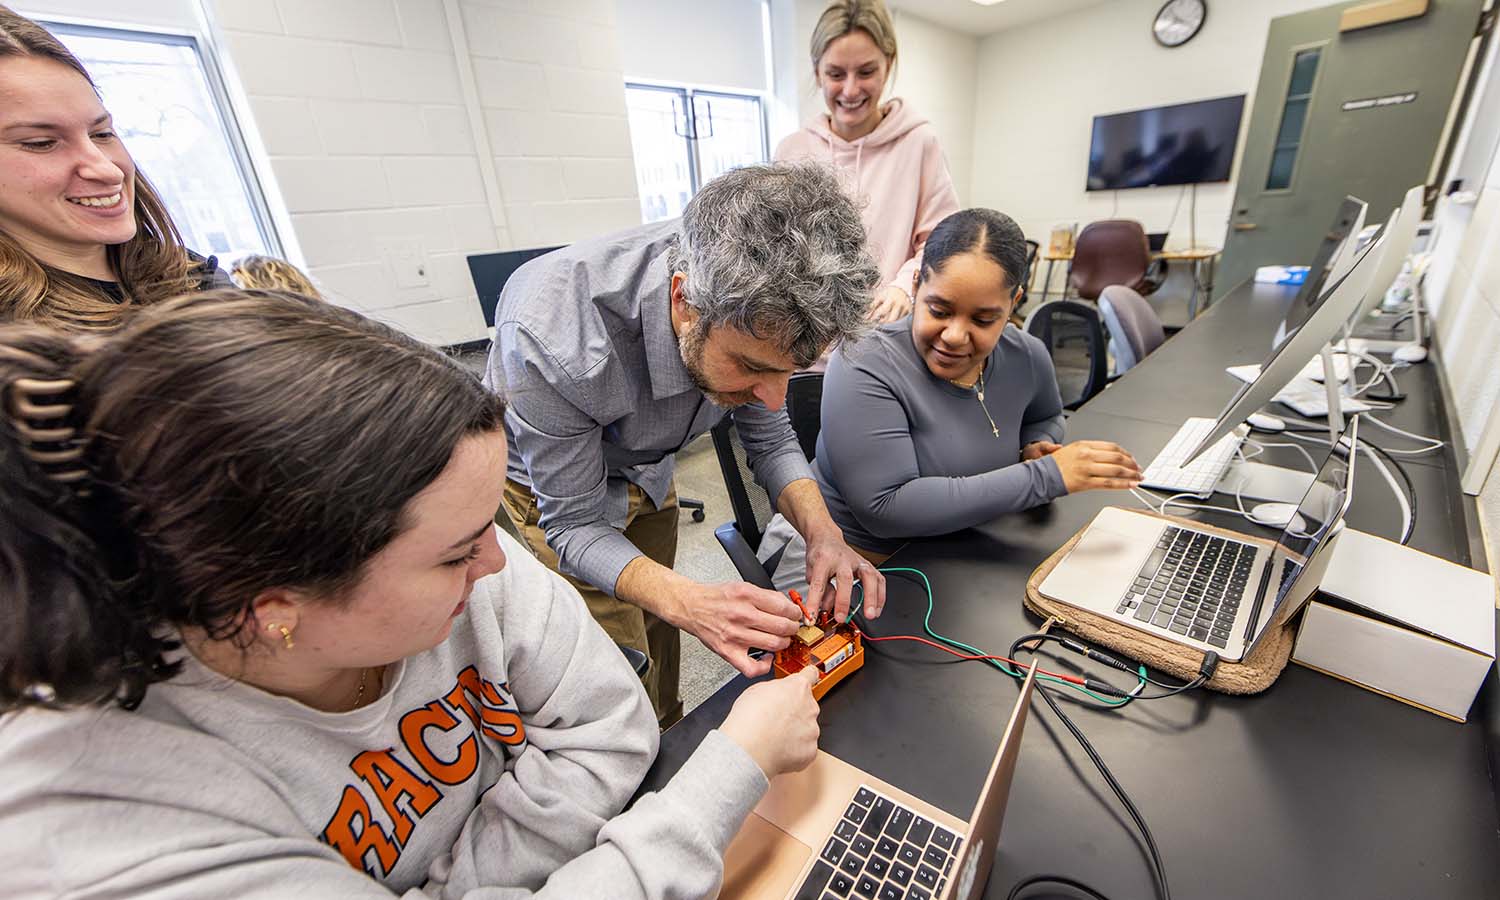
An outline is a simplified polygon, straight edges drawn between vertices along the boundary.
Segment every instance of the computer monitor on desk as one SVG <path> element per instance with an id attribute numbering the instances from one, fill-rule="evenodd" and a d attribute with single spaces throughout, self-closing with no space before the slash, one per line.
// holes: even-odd
<path id="1" fill-rule="evenodd" d="M 1336 212 L 1333 222 L 1321 241 L 1308 267 L 1308 274 L 1295 299 L 1292 310 L 1304 309 L 1310 312 L 1325 293 L 1324 286 L 1334 283 L 1347 272 L 1352 261 L 1355 242 L 1349 238 L 1358 235 L 1363 227 L 1368 206 L 1357 198 L 1346 195 Z"/>
<path id="2" fill-rule="evenodd" d="M 494 329 L 495 316 L 500 294 L 506 282 L 524 263 L 562 247 L 545 247 L 540 248 L 476 254 L 467 257 L 472 280 L 475 286 L 487 328 Z"/>
<path id="3" fill-rule="evenodd" d="M 1407 343 L 1402 341 L 1378 342 L 1353 339 L 1354 329 L 1366 321 L 1379 306 L 1399 274 L 1410 253 L 1421 223 L 1424 203 L 1425 185 L 1415 185 L 1407 191 L 1399 208 L 1394 211 L 1383 233 L 1386 247 L 1372 273 L 1368 290 L 1363 301 L 1350 319 L 1348 336 L 1344 343 L 1346 349 L 1352 352 L 1389 352 Z M 1384 370 L 1394 396 L 1399 396 L 1399 391 L 1388 370 Z"/>
<path id="4" fill-rule="evenodd" d="M 1394 210 L 1382 234 L 1386 249 L 1372 269 L 1369 288 L 1364 300 L 1356 311 L 1356 321 L 1367 316 L 1378 306 L 1398 275 L 1416 237 L 1422 216 L 1424 186 L 1418 185 L 1408 190 L 1400 207 Z"/>
<path id="5" fill-rule="evenodd" d="M 1294 301 L 1279 329 L 1271 353 L 1257 369 L 1254 378 L 1242 386 L 1216 419 L 1190 417 L 1144 470 L 1143 487 L 1205 497 L 1217 490 L 1229 490 L 1254 499 L 1294 502 L 1307 490 L 1311 475 L 1246 461 L 1232 469 L 1231 465 L 1247 433 L 1243 423 L 1270 402 L 1298 377 L 1305 365 L 1320 356 L 1345 325 L 1368 288 L 1370 255 L 1379 253 L 1383 244 L 1378 240 L 1354 253 L 1351 264 L 1312 307 Z M 1335 441 L 1343 430 L 1343 403 L 1330 357 L 1324 359 L 1330 438 Z M 1228 483 L 1233 474 L 1233 487 L 1222 486 Z"/>
<path id="6" fill-rule="evenodd" d="M 1214 424 L 1188 456 L 1190 460 L 1228 434 L 1241 423 L 1268 404 L 1297 376 L 1310 360 L 1318 356 L 1341 331 L 1363 299 L 1369 284 L 1371 269 L 1368 263 L 1371 256 L 1378 256 L 1384 246 L 1383 241 L 1377 240 L 1357 254 L 1352 266 L 1333 286 L 1310 313 L 1280 341 L 1260 367 L 1259 375 L 1252 381 L 1243 385 L 1227 405 Z M 1329 412 L 1331 439 L 1335 440 L 1342 431 L 1342 420 L 1337 401 L 1338 381 L 1331 371 L 1325 374 L 1325 384 L 1332 393 Z"/>

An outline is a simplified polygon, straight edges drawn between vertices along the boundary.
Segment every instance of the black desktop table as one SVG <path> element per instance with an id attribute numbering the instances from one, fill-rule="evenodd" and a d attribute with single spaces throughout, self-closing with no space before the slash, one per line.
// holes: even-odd
<path id="1" fill-rule="evenodd" d="M 1489 767 L 1483 699 L 1462 726 L 1290 663 L 1274 687 L 1255 697 L 1236 697 L 1201 691 L 1112 711 L 1087 708 L 1063 691 L 1057 697 L 1119 779 L 1153 830 L 1175 898 L 1500 898 L 1500 821 Z M 868 644 L 866 667 L 824 697 L 821 748 L 966 819 L 1019 688 L 1016 682 L 981 663 L 961 661 L 913 643 Z M 1114 900 L 1156 897 L 1143 845 L 1123 810 L 1074 740 L 1042 703 L 1033 705 L 994 870 L 985 897 L 1003 899 L 1019 879 L 1052 872 L 1083 880 Z M 1188 415 L 1216 416 L 1236 387 L 1224 366 L 1261 360 L 1293 291 L 1246 283 L 1068 420 L 1068 439 L 1113 439 L 1149 461 Z M 925 571 L 936 595 L 932 625 L 938 632 L 999 654 L 1041 622 L 1021 607 L 1025 583 L 1032 570 L 1106 505 L 1137 506 L 1128 493 L 1089 492 L 950 536 L 911 542 L 886 564 Z M 1421 499 L 1412 546 L 1458 562 L 1483 566 L 1483 555 L 1473 556 L 1472 501 L 1461 496 L 1450 452 L 1404 461 Z M 660 787 L 726 713 L 747 682 L 739 676 L 663 736 L 661 753 L 642 790 Z M 1432 365 L 1402 371 L 1402 386 L 1412 395 L 1387 419 L 1416 433 L 1448 436 L 1447 416 Z M 1400 522 L 1387 483 L 1359 459 L 1350 526 L 1391 537 Z M 872 634 L 921 634 L 926 599 L 919 582 L 892 573 L 885 614 L 869 627 Z M 1244 531 L 1257 527 L 1232 517 L 1200 512 L 1202 520 Z M 1075 668 L 1081 657 L 1047 657 L 1049 668 Z M 1093 674 L 1108 677 L 1112 670 L 1090 663 Z M 1270 461 L 1294 464 L 1281 450 Z"/>

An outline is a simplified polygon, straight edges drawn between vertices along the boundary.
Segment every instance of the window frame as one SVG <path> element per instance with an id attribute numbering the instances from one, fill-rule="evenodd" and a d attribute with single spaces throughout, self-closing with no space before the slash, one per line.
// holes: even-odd
<path id="1" fill-rule="evenodd" d="M 1306 142 L 1307 129 L 1313 115 L 1317 88 L 1323 75 L 1330 42 L 1325 40 L 1289 47 L 1287 75 L 1282 90 L 1278 116 L 1270 136 L 1271 145 L 1266 164 L 1267 168 L 1261 182 L 1261 193 L 1275 195 L 1295 193 L 1300 173 L 1301 151 Z M 1310 51 L 1317 51 L 1318 55 L 1312 82 L 1306 94 L 1293 96 L 1291 92 L 1292 80 L 1296 74 L 1296 64 L 1299 56 Z M 1283 145 L 1278 142 L 1284 124 L 1288 105 L 1295 100 L 1305 100 L 1302 124 L 1296 145 Z M 1281 187 L 1269 187 L 1277 152 L 1284 146 L 1293 147 L 1292 169 L 1285 185 Z"/>
<path id="2" fill-rule="evenodd" d="M 678 130 L 674 120 L 674 133 L 686 143 L 691 194 L 695 196 L 702 188 L 702 161 L 700 155 L 700 138 L 697 128 L 698 115 L 697 98 L 711 99 L 717 97 L 735 100 L 755 100 L 760 133 L 760 152 L 763 161 L 770 161 L 767 92 L 739 88 L 712 86 L 694 86 L 683 83 L 645 78 L 625 77 L 624 82 L 625 90 L 639 89 L 668 93 L 674 95 L 674 109 L 679 99 L 682 104 L 682 116 L 689 133 L 685 134 Z"/>
<path id="3" fill-rule="evenodd" d="M 135 27 L 118 24 L 100 24 L 59 17 L 43 17 L 36 20 L 47 30 L 56 34 L 150 42 L 188 48 L 195 54 L 208 86 L 209 93 L 220 119 L 220 126 L 249 205 L 252 217 L 268 252 L 274 256 L 285 259 L 287 255 L 266 194 L 266 188 L 256 167 L 216 56 L 208 42 L 195 33 L 160 27 Z M 211 256 L 204 248 L 188 248 Z"/>

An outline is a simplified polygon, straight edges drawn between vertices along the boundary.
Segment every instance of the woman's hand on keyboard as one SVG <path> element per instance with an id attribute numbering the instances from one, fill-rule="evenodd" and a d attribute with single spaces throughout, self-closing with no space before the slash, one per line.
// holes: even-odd
<path id="1" fill-rule="evenodd" d="M 1130 453 L 1111 441 L 1080 440 L 1065 445 L 1050 455 L 1057 465 L 1069 493 L 1100 489 L 1129 489 L 1138 485 L 1142 477 L 1142 469 Z"/>
<path id="2" fill-rule="evenodd" d="M 820 731 L 817 719 L 819 706 L 811 690 L 817 679 L 817 668 L 809 665 L 792 675 L 751 685 L 738 698 L 719 730 L 740 745 L 770 779 L 777 775 L 804 769 L 815 759 Z"/>

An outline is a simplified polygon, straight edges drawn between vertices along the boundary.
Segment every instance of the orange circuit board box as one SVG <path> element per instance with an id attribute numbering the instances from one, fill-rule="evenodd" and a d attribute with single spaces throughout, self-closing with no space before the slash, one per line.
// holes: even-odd
<path id="1" fill-rule="evenodd" d="M 821 699 L 828 690 L 863 665 L 864 657 L 863 643 L 859 631 L 847 623 L 836 623 L 830 611 L 822 611 L 812 625 L 804 625 L 792 638 L 789 646 L 775 654 L 773 666 L 774 675 L 778 678 L 793 674 L 810 665 L 817 667 L 819 677 L 812 690 L 815 697 Z"/>

